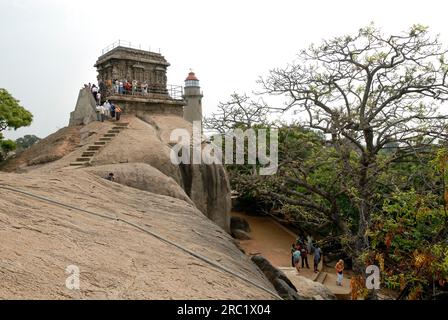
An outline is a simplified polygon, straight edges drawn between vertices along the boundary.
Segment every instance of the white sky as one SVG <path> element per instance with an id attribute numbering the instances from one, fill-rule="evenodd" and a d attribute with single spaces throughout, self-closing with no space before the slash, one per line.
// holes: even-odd
<path id="1" fill-rule="evenodd" d="M 373 21 L 387 33 L 396 33 L 407 29 L 414 23 L 429 25 L 432 32 L 441 34 L 442 42 L 448 46 L 448 5 L 439 0 L 378 0 L 374 1 L 350 0 L 293 1 L 281 0 L 271 1 L 229 0 L 225 1 L 175 0 L 107 0 L 103 1 L 71 0 L 0 0 L 0 87 L 5 88 L 35 115 L 33 123 L 30 127 L 4 133 L 6 137 L 14 139 L 29 133 L 44 137 L 68 124 L 69 114 L 74 108 L 79 90 L 83 83 L 96 81 L 96 72 L 93 66 L 102 49 L 118 39 L 127 40 L 161 52 L 171 64 L 168 70 L 168 83 L 182 85 L 191 67 L 200 80 L 204 94 L 203 105 L 205 115 L 212 113 L 219 101 L 226 101 L 232 92 L 250 92 L 257 89 L 256 80 L 270 69 L 283 66 L 292 61 L 299 50 L 322 39 L 354 32 Z"/>

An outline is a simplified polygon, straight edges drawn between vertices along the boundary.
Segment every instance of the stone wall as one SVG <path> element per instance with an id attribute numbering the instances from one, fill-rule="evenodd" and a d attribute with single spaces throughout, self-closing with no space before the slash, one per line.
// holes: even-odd
<path id="1" fill-rule="evenodd" d="M 166 92 L 167 82 L 167 78 L 166 74 L 169 64 L 161 54 L 140 50 L 123 47 L 117 47 L 98 58 L 95 66 L 98 72 L 98 82 L 106 84 L 104 88 L 100 88 L 103 96 L 107 96 L 113 93 L 111 84 L 113 80 L 125 81 L 123 80 L 131 81 L 135 80 L 141 83 L 146 82 L 148 85 L 148 90 L 156 92 Z"/>
<path id="2" fill-rule="evenodd" d="M 135 97 L 131 96 L 109 96 L 109 101 L 122 109 L 123 114 L 133 114 L 141 118 L 145 114 L 166 114 L 175 115 L 181 117 L 183 116 L 183 106 L 186 104 L 182 101 L 169 99 L 161 99 L 151 98 L 153 99 Z"/>

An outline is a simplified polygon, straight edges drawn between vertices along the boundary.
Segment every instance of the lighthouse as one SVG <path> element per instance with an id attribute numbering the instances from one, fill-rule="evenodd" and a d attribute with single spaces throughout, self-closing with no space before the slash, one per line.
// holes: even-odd
<path id="1" fill-rule="evenodd" d="M 198 78 L 195 76 L 194 72 L 191 71 L 188 76 L 185 80 L 184 97 L 185 103 L 186 101 L 186 106 L 184 106 L 184 119 L 192 123 L 195 121 L 202 121 L 202 98 L 203 96 L 200 87 Z"/>

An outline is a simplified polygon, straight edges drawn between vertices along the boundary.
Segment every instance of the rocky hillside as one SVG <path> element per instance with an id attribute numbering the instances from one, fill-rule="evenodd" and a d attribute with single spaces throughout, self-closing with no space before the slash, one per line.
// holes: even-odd
<path id="1" fill-rule="evenodd" d="M 169 159 L 170 147 L 169 134 L 172 129 L 182 127 L 190 129 L 189 124 L 179 117 L 159 115 L 140 118 L 129 116 L 123 118 L 122 122 L 128 123 L 127 127 L 100 146 L 85 166 L 72 166 L 115 126 L 112 122 L 93 122 L 85 126 L 65 128 L 50 136 L 8 162 L 0 174 L 0 298 L 62 299 L 66 298 L 135 299 L 275 299 L 273 287 L 260 271 L 237 247 L 227 232 L 229 224 L 230 190 L 226 174 L 222 166 L 204 165 L 173 165 Z M 64 284 L 68 276 L 65 272 L 68 265 L 78 266 L 80 271 L 80 290 L 68 290 Z M 111 171 L 117 176 L 114 183 L 103 178 Z"/>
<path id="2" fill-rule="evenodd" d="M 0 299 L 63 299 L 67 298 L 130 299 L 272 299 L 272 295 L 252 284 L 217 268 L 181 249 L 157 238 L 145 231 L 153 232 L 173 243 L 200 254 L 216 264 L 234 271 L 262 287 L 275 291 L 255 266 L 234 244 L 232 239 L 224 230 L 208 219 L 188 201 L 173 197 L 149 192 L 111 182 L 83 170 L 61 168 L 49 173 L 32 172 L 25 174 L 0 173 Z M 64 284 L 68 276 L 65 272 L 68 265 L 77 265 L 80 271 L 80 290 L 68 290 Z M 47 201 L 42 198 L 60 202 L 71 207 L 63 206 Z M 24 194 L 10 189 L 28 192 Z"/>
<path id="3" fill-rule="evenodd" d="M 117 171 L 117 182 L 153 192 L 159 189 L 167 189 L 156 179 L 149 179 L 152 175 L 163 176 L 177 184 L 194 203 L 199 210 L 225 230 L 229 230 L 229 219 L 228 214 L 231 208 L 229 183 L 224 168 L 217 165 L 173 165 L 170 160 L 170 132 L 176 128 L 184 128 L 191 131 L 191 124 L 176 116 L 166 115 L 145 115 L 142 119 L 132 116 L 124 116 L 122 122 L 129 123 L 127 128 L 117 135 L 96 153 L 88 165 L 92 167 L 110 165 L 115 167 L 105 167 L 112 172 Z M 57 133 L 42 140 L 30 149 L 18 155 L 7 163 L 2 170 L 12 172 L 28 172 L 32 171 L 51 172 L 56 169 L 68 167 L 85 153 L 87 149 L 114 127 L 114 122 L 93 122 L 83 127 L 70 127 L 62 129 Z M 138 166 L 130 165 L 126 167 L 126 174 L 120 174 L 125 169 L 116 167 L 121 164 L 143 164 Z M 127 181 L 129 176 L 133 176 L 134 182 Z M 142 170 L 145 171 L 145 178 L 141 178 Z M 76 145 L 71 144 L 67 141 L 76 141 Z M 61 144 L 71 147 L 61 148 Z M 84 166 L 76 170 L 85 170 Z"/>

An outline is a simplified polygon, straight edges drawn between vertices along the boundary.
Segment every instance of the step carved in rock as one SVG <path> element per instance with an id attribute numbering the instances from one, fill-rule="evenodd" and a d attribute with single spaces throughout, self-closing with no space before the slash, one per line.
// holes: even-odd
<path id="1" fill-rule="evenodd" d="M 313 281 L 318 282 L 322 284 L 324 283 L 327 276 L 327 273 L 325 272 L 320 271 L 317 277 L 317 278 Z"/>
<path id="2" fill-rule="evenodd" d="M 90 157 L 94 156 L 96 152 L 92 152 L 94 151 L 90 152 L 85 152 L 80 156 L 83 157 Z"/>
<path id="3" fill-rule="evenodd" d="M 87 163 L 83 162 L 74 162 L 70 163 L 70 166 L 83 166 Z"/>
<path id="4" fill-rule="evenodd" d="M 77 158 L 76 161 L 79 162 L 87 162 L 91 160 L 91 158 L 89 157 L 79 157 L 81 158 Z"/>
<path id="5" fill-rule="evenodd" d="M 102 146 L 106 144 L 106 142 L 104 141 L 98 141 L 93 143 L 95 144 L 93 145 Z"/>
<path id="6" fill-rule="evenodd" d="M 115 134 L 104 134 L 104 137 L 114 137 L 117 135 Z"/>

